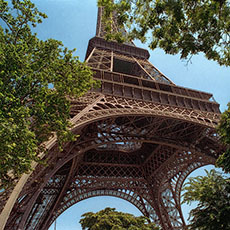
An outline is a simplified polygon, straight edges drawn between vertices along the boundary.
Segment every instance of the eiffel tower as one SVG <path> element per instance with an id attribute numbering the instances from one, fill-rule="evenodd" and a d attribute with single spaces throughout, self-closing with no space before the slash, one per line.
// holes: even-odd
<path id="1" fill-rule="evenodd" d="M 73 126 L 72 131 L 80 136 L 77 140 L 67 144 L 61 153 L 58 148 L 55 141 L 55 137 L 46 144 L 49 153 L 45 156 L 48 163 L 47 168 L 40 164 L 34 165 L 35 169 L 30 175 L 24 175 L 18 182 L 14 189 L 2 193 L 0 207 L 3 216 L 7 221 L 4 230 L 47 230 L 56 219 L 67 209 L 73 205 L 85 199 L 98 196 L 114 196 L 128 201 L 135 206 L 145 215 L 164 230 L 179 229 L 185 229 L 186 225 L 183 215 L 180 202 L 182 185 L 186 178 L 193 170 L 208 164 L 213 164 L 218 156 L 222 151 L 215 129 L 220 117 L 219 104 L 212 100 L 212 94 L 177 86 L 148 61 L 149 52 L 130 43 L 121 44 L 114 41 L 107 41 L 103 38 L 105 33 L 102 18 L 103 10 L 99 7 L 96 34 L 89 42 L 85 60 L 94 72 L 94 79 L 101 80 L 101 87 L 92 90 L 82 97 L 72 101 L 71 120 Z M 116 15 L 114 15 L 113 29 L 117 31 Z"/>

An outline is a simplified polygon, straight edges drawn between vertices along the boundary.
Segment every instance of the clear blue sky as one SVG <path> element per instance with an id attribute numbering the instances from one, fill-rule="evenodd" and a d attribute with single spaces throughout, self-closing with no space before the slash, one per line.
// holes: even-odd
<path id="1" fill-rule="evenodd" d="M 42 1 L 36 0 L 34 1 L 40 10 L 48 15 L 48 19 L 45 19 L 43 23 L 36 28 L 36 31 L 41 39 L 55 38 L 62 41 L 65 46 L 71 49 L 76 48 L 77 50 L 76 55 L 80 57 L 80 60 L 84 60 L 85 54 L 87 48 L 88 40 L 94 36 L 96 31 L 96 21 L 97 13 L 96 0 L 48 0 Z M 202 55 L 196 56 L 192 58 L 192 63 L 187 65 L 179 59 L 179 56 L 173 56 L 164 54 L 164 52 L 160 50 L 149 51 L 151 55 L 150 60 L 155 66 L 176 84 L 182 86 L 208 92 L 213 93 L 215 100 L 220 103 L 221 112 L 225 110 L 227 104 L 230 100 L 230 68 L 222 67 L 219 66 L 214 62 L 206 60 Z M 80 230 L 81 228 L 78 222 L 82 214 L 89 211 L 97 211 L 102 209 L 107 206 L 114 207 L 121 211 L 132 213 L 136 215 L 142 214 L 133 206 L 127 202 L 120 199 L 109 197 L 99 197 L 97 198 L 93 198 L 80 202 L 69 209 L 57 219 L 57 230 Z M 146 47 L 138 42 L 135 43 L 139 46 Z M 50 229 L 54 229 L 53 225 Z"/>

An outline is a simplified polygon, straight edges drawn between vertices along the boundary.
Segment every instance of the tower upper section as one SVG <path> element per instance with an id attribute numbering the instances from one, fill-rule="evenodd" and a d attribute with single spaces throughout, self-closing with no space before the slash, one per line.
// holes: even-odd
<path id="1" fill-rule="evenodd" d="M 136 47 L 133 42 L 131 42 L 119 43 L 115 41 L 110 41 L 108 42 L 105 38 L 106 31 L 105 30 L 105 24 L 103 21 L 103 12 L 104 12 L 103 8 L 99 7 L 98 10 L 97 20 L 96 31 L 96 36 L 89 41 L 89 46 L 86 54 L 86 58 L 87 58 L 93 48 L 96 47 L 104 49 L 106 48 L 125 55 L 131 55 L 140 58 L 144 59 L 148 59 L 150 55 L 148 51 L 144 49 Z M 120 32 L 125 33 L 125 30 L 120 31 L 122 30 L 118 27 L 117 21 L 117 17 L 116 13 L 113 13 L 112 20 L 112 30 L 115 32 Z"/>
<path id="2" fill-rule="evenodd" d="M 110 71 L 115 71 L 119 69 L 125 69 L 123 68 L 125 65 L 128 69 L 123 71 L 127 74 L 140 76 L 140 71 L 146 77 L 155 81 L 159 81 L 164 82 L 169 84 L 173 84 L 172 82 L 148 61 L 148 59 L 150 56 L 148 50 L 140 48 L 135 46 L 133 42 L 121 43 L 116 42 L 118 41 L 107 41 L 105 38 L 105 25 L 103 21 L 103 8 L 99 7 L 98 10 L 97 22 L 96 31 L 96 36 L 89 40 L 88 48 L 86 54 L 86 60 L 90 63 L 92 60 L 92 51 L 94 50 L 107 52 L 109 56 L 112 55 L 112 59 L 113 67 L 110 68 Z M 112 19 L 112 31 L 119 32 L 120 30 L 117 24 L 117 19 L 115 12 Z M 103 57 L 99 60 L 102 61 Z M 121 67 L 121 66 L 123 62 L 123 67 Z M 95 68 L 95 65 L 91 66 Z M 100 68 L 103 66 L 97 66 Z M 125 32 L 125 30 L 121 32 Z"/>
<path id="3" fill-rule="evenodd" d="M 86 61 L 94 72 L 94 78 L 101 80 L 102 84 L 100 91 L 105 94 L 139 100 L 150 101 L 156 103 L 169 105 L 175 107 L 180 107 L 210 112 L 219 113 L 219 104 L 212 100 L 212 94 L 177 86 L 154 66 L 148 59 L 150 57 L 148 50 L 137 47 L 132 43 L 119 43 L 115 41 L 107 41 L 105 38 L 105 26 L 103 22 L 103 9 L 99 7 L 97 22 L 96 36 L 89 40 L 86 56 Z M 116 32 L 120 32 L 117 23 L 116 15 L 114 12 L 113 16 L 112 29 Z"/>

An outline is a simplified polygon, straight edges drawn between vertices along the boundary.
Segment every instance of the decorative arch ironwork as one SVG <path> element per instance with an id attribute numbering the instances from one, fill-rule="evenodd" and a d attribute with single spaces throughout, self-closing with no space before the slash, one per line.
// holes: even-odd
<path id="1" fill-rule="evenodd" d="M 97 135 L 105 130 L 103 129 L 108 129 L 110 123 L 114 129 L 114 120 L 106 119 L 92 123 L 84 128 L 83 132 L 85 136 L 82 135 L 76 143 L 72 143 L 72 150 L 69 146 L 69 153 L 64 152 L 63 157 L 59 156 L 55 156 L 60 158 L 62 162 L 58 168 L 56 162 L 55 164 L 57 168 L 56 171 L 60 170 L 65 161 L 65 165 L 66 164 L 76 157 L 75 162 L 71 164 L 78 166 L 76 162 L 80 162 L 82 157 L 88 152 L 88 164 L 92 162 L 90 162 L 90 149 L 94 149 L 98 152 L 102 151 L 105 149 L 120 151 L 124 154 L 124 151 L 128 158 L 122 160 L 127 171 L 128 165 L 132 170 L 130 174 L 134 175 L 137 180 L 137 175 L 141 172 L 136 170 L 134 165 L 130 165 L 126 162 L 133 164 L 141 164 L 143 177 L 145 180 L 148 176 L 147 184 L 153 184 L 157 186 L 158 190 L 158 196 L 151 200 L 153 206 L 157 204 L 157 200 L 164 200 L 165 196 L 168 197 L 168 202 L 171 198 L 169 194 L 165 194 L 161 187 L 161 184 L 170 185 L 170 190 L 172 185 L 166 182 L 174 177 L 174 180 L 178 174 L 182 171 L 184 172 L 184 178 L 186 173 L 185 167 L 188 167 L 187 171 L 188 173 L 195 168 L 200 166 L 200 163 L 196 164 L 194 162 L 197 158 L 200 162 L 205 161 L 209 164 L 215 157 L 214 155 L 208 157 L 198 152 L 194 149 L 193 151 L 182 141 L 177 140 L 177 145 L 167 139 L 167 141 L 164 141 L 164 132 L 162 134 L 162 139 L 156 139 L 148 137 L 144 139 L 139 137 L 137 138 L 131 135 L 127 137 L 127 139 L 123 136 L 116 133 L 116 135 Z M 136 149 L 131 146 L 129 149 L 123 149 L 116 145 L 117 142 L 123 142 L 129 143 L 143 143 L 152 144 L 153 153 L 145 156 L 143 161 L 140 152 L 133 158 L 129 156 L 130 150 L 131 152 L 141 150 L 139 145 Z M 147 119 L 148 125 L 144 124 L 141 116 L 131 116 L 130 120 L 126 118 L 122 117 L 121 125 L 128 124 L 129 129 L 134 122 L 141 122 L 143 129 L 138 131 L 141 133 L 148 128 L 148 131 L 152 130 L 154 125 L 154 121 L 155 117 L 149 118 Z M 103 163 L 101 159 L 96 157 L 100 154 L 93 154 L 93 161 L 94 163 L 98 164 Z M 178 222 L 174 216 L 174 225 L 169 227 L 175 228 L 178 226 L 183 227 L 183 221 L 178 223 Z M 98 127 L 95 132 L 95 133 L 87 131 L 88 127 L 90 130 L 94 124 Z M 109 160 L 104 157 L 104 163 L 122 164 L 119 162 L 116 163 L 115 159 L 112 159 L 112 162 L 105 162 Z M 57 181 L 60 186 L 56 188 L 60 191 L 61 181 L 65 181 L 67 177 L 63 177 L 62 180 Z M 170 135 L 169 128 L 171 122 L 167 121 L 168 128 L 166 129 L 168 130 L 165 135 Z M 37 198 L 34 197 L 32 200 L 36 203 L 39 198 L 39 192 L 37 192 Z M 165 210 L 161 207 L 158 211 L 158 215 L 160 214 L 162 219 L 162 212 Z M 33 227 L 36 222 L 32 222 L 27 220 L 27 226 L 29 222 Z M 181 220 L 180 211 L 181 210 L 177 211 L 177 215 Z M 164 156 L 157 157 L 157 154 L 161 155 L 162 151 L 164 152 Z M 177 192 L 180 190 L 178 186 L 175 191 L 172 190 L 173 193 Z M 49 202 L 51 205 L 52 201 L 50 200 L 44 200 L 44 202 Z M 170 207 L 166 207 L 165 209 L 168 213 Z M 154 133 L 158 136 L 157 130 L 155 128 Z M 80 147 L 82 154 L 77 152 Z M 177 202 L 174 202 L 178 204 L 178 199 L 172 198 Z M 157 123 L 160 121 L 156 118 L 155 122 Z M 122 128 L 116 129 L 120 132 L 121 132 Z M 81 165 L 79 169 L 84 166 L 81 161 Z M 132 133 L 130 128 L 129 130 L 129 134 L 133 134 Z M 149 149 L 145 146 L 145 152 Z M 165 180 L 164 178 L 165 172 L 167 172 Z M 180 148 L 184 149 L 183 151 L 179 151 Z M 100 167 L 102 168 L 107 167 L 104 165 Z M 189 128 L 185 128 L 187 133 Z M 127 133 L 127 130 L 124 130 L 124 133 Z M 47 180 L 51 177 L 48 175 Z M 102 121 L 104 125 L 100 125 Z M 201 126 L 203 130 L 207 130 Z M 165 129 L 161 128 L 161 132 Z M 199 129 L 196 131 L 200 132 L 201 130 Z M 158 221 L 159 223 L 165 220 Z M 105 173 L 102 174 L 106 177 Z M 118 119 L 115 116 L 114 119 Z M 175 127 L 175 123 L 174 125 L 171 127 Z M 74 154 L 70 152 L 76 152 Z M 69 175 L 66 172 L 65 175 Z M 42 175 L 38 175 L 39 178 Z M 180 165 L 182 167 L 177 167 Z M 42 186 L 40 186 L 41 191 Z M 152 192 L 150 190 L 149 194 Z M 155 218 L 156 222 L 158 220 Z M 157 126 L 160 128 L 160 125 Z M 180 134 L 183 136 L 183 133 Z M 79 143 L 79 146 L 76 144 Z M 45 208 L 49 208 L 48 206 Z M 123 161 L 126 160 L 127 162 Z M 145 191 L 146 194 L 146 188 Z"/>
<path id="2" fill-rule="evenodd" d="M 105 190 L 99 189 L 95 189 L 91 191 L 84 191 L 78 194 L 76 190 L 72 190 L 72 194 L 70 193 L 68 194 L 70 198 L 61 204 L 60 208 L 58 210 L 52 218 L 50 225 L 65 211 L 70 207 L 74 205 L 83 200 L 94 197 L 103 196 L 110 196 L 119 198 L 127 201 L 133 205 L 144 215 L 150 217 L 151 220 L 159 224 L 159 219 L 157 215 L 152 207 L 147 200 L 144 199 L 139 195 L 134 192 L 124 189 L 117 189 L 119 190 L 111 189 L 103 189 Z"/>

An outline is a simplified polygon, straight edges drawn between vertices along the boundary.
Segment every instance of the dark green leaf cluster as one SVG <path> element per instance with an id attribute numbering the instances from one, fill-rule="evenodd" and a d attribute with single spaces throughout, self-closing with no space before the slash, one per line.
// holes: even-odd
<path id="1" fill-rule="evenodd" d="M 201 52 L 205 54 L 206 58 L 216 61 L 221 65 L 230 66 L 230 5 L 229 1 L 205 0 L 171 0 L 167 1 L 163 0 L 118 0 L 114 3 L 110 0 L 98 0 L 98 5 L 104 7 L 105 14 L 104 19 L 107 31 L 107 39 L 115 38 L 114 32 L 111 29 L 111 20 L 107 20 L 111 17 L 113 11 L 116 11 L 118 18 L 118 22 L 122 28 L 123 24 L 128 32 L 127 37 L 119 40 L 133 39 L 137 38 L 143 42 L 148 41 L 151 49 L 159 47 L 169 54 L 175 54 L 179 53 L 182 59 L 190 58 L 191 56 Z"/>
<path id="2" fill-rule="evenodd" d="M 11 7 L 9 7 L 7 1 L 0 0 L 0 20 L 5 23 L 4 27 L 0 27 L 0 141 L 0 181 L 1 187 L 5 187 L 22 174 L 31 170 L 31 161 L 39 161 L 38 154 L 45 150 L 40 145 L 56 133 L 60 146 L 65 142 L 73 139 L 74 137 L 69 130 L 70 126 L 69 118 L 70 104 L 69 97 L 78 97 L 91 88 L 94 83 L 90 69 L 73 55 L 74 50 L 69 50 L 63 47 L 62 43 L 53 39 L 45 41 L 39 40 L 36 35 L 31 30 L 31 26 L 35 26 L 42 22 L 42 18 L 46 18 L 46 15 L 40 12 L 30 0 L 12 0 Z"/>
<path id="3" fill-rule="evenodd" d="M 150 223 L 149 219 L 143 216 L 137 217 L 136 217 L 131 214 L 115 211 L 115 209 L 113 208 L 104 208 L 106 209 L 100 211 L 96 213 L 89 212 L 82 215 L 83 218 L 80 221 L 83 230 L 152 230 L 156 229 L 155 230 L 159 229 L 152 223 Z"/>
<path id="4" fill-rule="evenodd" d="M 185 185 L 184 190 L 185 192 L 183 196 L 184 200 L 182 201 L 189 204 L 193 201 L 199 201 L 198 206 L 190 212 L 190 222 L 189 229 L 194 230 L 198 229 L 203 230 L 230 229 L 230 179 L 224 178 L 222 174 L 218 173 L 214 169 L 209 172 L 206 171 L 207 175 L 205 176 L 199 176 L 194 178 L 190 178 L 188 183 Z"/>

